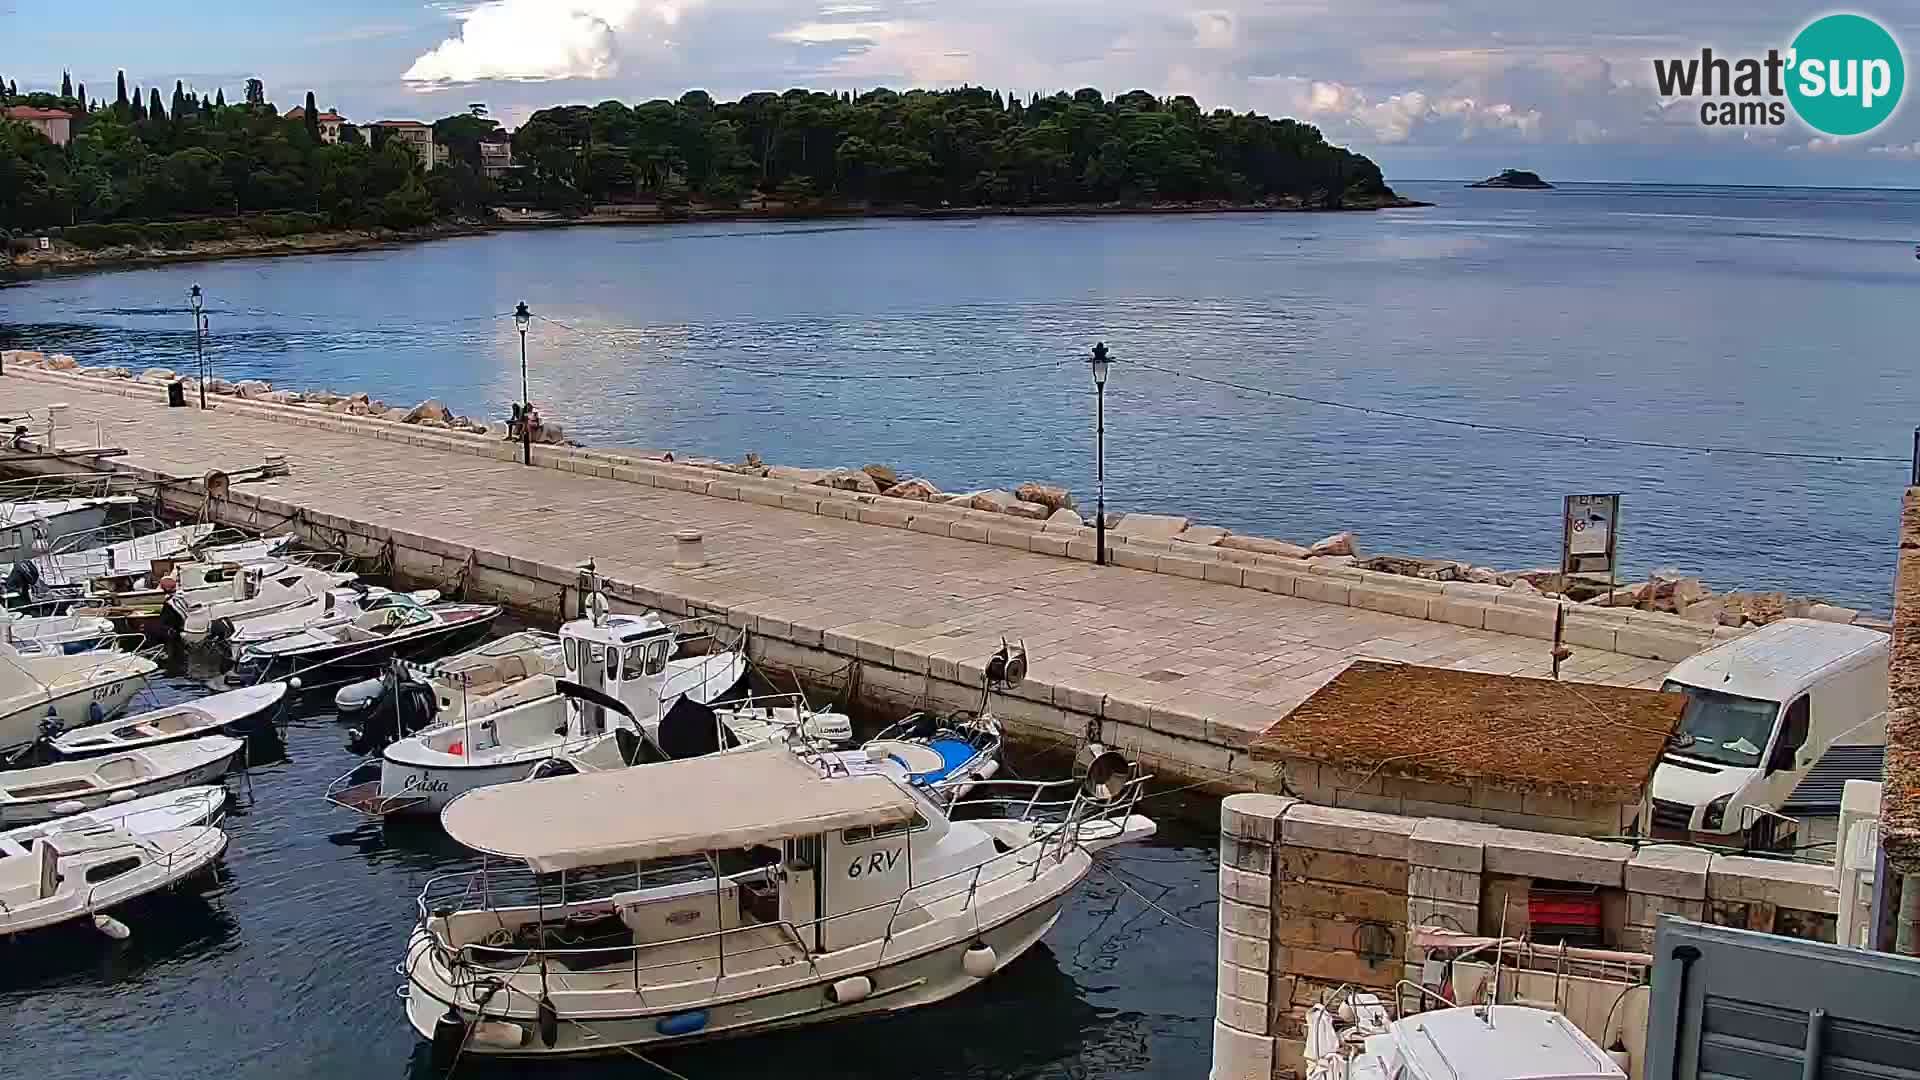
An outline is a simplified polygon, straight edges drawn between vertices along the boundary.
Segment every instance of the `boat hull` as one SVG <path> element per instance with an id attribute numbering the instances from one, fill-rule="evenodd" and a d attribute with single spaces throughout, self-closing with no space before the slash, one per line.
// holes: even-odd
<path id="1" fill-rule="evenodd" d="M 32 745 L 42 737 L 42 721 L 47 718 L 49 704 L 63 728 L 75 728 L 105 722 L 118 716 L 148 681 L 146 677 L 130 675 L 96 687 L 82 688 L 54 697 L 50 702 L 43 700 L 0 718 L 0 754 L 10 753 Z"/>
<path id="2" fill-rule="evenodd" d="M 72 895 L 56 897 L 50 903 L 25 906 L 17 911 L 0 912 L 0 938 L 46 928 L 111 910 L 162 890 L 176 887 L 209 870 L 225 853 L 229 841 L 224 832 L 208 827 L 205 832 L 174 852 L 164 865 L 150 863 L 136 871 L 108 879 L 92 889 L 84 896 Z"/>
<path id="3" fill-rule="evenodd" d="M 345 681 L 381 669 L 394 658 L 407 659 L 465 648 L 483 639 L 500 612 L 496 607 L 491 615 L 476 616 L 445 624 L 386 643 L 357 641 L 284 653 L 266 653 L 249 649 L 226 681 L 231 685 L 268 681 L 299 676 L 305 679 L 322 671 L 328 679 Z"/>
<path id="4" fill-rule="evenodd" d="M 820 980 L 709 1006 L 658 1007 L 623 1015 L 615 1009 L 597 1010 L 591 1020 L 569 1020 L 562 1011 L 553 1047 L 542 1044 L 533 1004 L 514 993 L 511 1008 L 488 1007 L 487 1020 L 506 1019 L 526 1030 L 525 1044 L 515 1047 L 488 1045 L 478 1038 L 467 1041 L 464 1053 L 519 1058 L 593 1055 L 619 1052 L 625 1048 L 689 1044 L 901 1011 L 942 1001 L 985 981 L 965 973 L 962 956 L 977 942 L 992 946 L 998 958 L 994 975 L 1032 948 L 1057 921 L 1066 890 L 972 937 L 956 939 L 936 949 L 873 966 L 830 970 L 823 965 Z M 432 1040 L 436 1023 L 448 1012 L 448 1001 L 423 988 L 417 979 L 403 988 L 409 1022 L 423 1039 Z M 857 976 L 871 979 L 872 992 L 860 1001 L 836 1005 L 828 995 L 836 982 Z M 695 1032 L 664 1035 L 661 1025 L 696 1012 L 706 1012 L 707 1022 Z M 428 962 L 420 953 L 428 947 L 417 929 L 409 944 L 407 970 Z M 469 1022 L 474 1017 L 469 1007 L 463 1014 Z"/>
<path id="5" fill-rule="evenodd" d="M 228 772 L 244 749 L 244 742 L 226 756 L 177 773 L 155 777 L 113 788 L 47 799 L 0 804 L 0 830 L 34 824 L 77 813 L 98 810 L 112 806 L 118 794 L 123 801 L 163 793 L 185 787 L 215 783 Z"/>

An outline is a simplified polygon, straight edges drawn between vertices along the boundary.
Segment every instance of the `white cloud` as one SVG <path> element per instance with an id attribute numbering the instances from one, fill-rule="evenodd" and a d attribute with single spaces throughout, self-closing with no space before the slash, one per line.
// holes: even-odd
<path id="1" fill-rule="evenodd" d="M 1450 138 L 1467 139 L 1486 131 L 1511 131 L 1528 138 L 1539 134 L 1543 119 L 1539 110 L 1501 102 L 1480 102 L 1472 98 L 1437 95 L 1417 90 L 1396 93 L 1376 102 L 1361 88 L 1334 81 L 1293 79 L 1259 80 L 1280 84 L 1288 93 L 1281 109 L 1321 123 L 1330 122 L 1358 127 L 1382 144 L 1404 144 L 1418 135 L 1434 132 Z"/>
<path id="2" fill-rule="evenodd" d="M 568 0 L 560 5 L 544 0 L 492 0 L 458 12 L 460 32 L 416 59 L 401 78 L 417 88 L 491 80 L 541 81 L 563 79 L 605 79 L 618 75 L 623 55 L 663 42 L 665 35 L 698 0 Z"/>
<path id="3" fill-rule="evenodd" d="M 870 45 L 880 41 L 899 36 L 906 28 L 906 24 L 895 21 L 870 21 L 866 22 L 809 22 L 783 30 L 773 35 L 776 40 L 805 45 L 836 44 Z"/>
<path id="4" fill-rule="evenodd" d="M 1920 140 L 1911 143 L 1879 145 L 1869 148 L 1869 153 L 1886 155 L 1891 157 L 1903 159 L 1913 159 L 1920 158 Z"/>

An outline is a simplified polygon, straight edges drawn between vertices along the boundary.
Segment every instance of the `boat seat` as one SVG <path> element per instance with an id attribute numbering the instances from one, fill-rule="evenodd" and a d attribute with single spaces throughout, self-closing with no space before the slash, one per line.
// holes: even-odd
<path id="1" fill-rule="evenodd" d="M 58 852 L 52 845 L 38 840 L 28 856 L 0 857 L 0 908 L 19 906 L 52 897 L 59 884 L 58 863 Z"/>

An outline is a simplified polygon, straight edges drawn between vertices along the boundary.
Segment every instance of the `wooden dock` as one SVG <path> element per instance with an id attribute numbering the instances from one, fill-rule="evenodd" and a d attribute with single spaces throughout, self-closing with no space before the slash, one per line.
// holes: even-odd
<path id="1" fill-rule="evenodd" d="M 864 701 L 885 708 L 976 708 L 981 665 L 1004 638 L 1024 642 L 1033 659 L 1030 681 L 995 707 L 1014 735 L 1074 744 L 1090 735 L 1137 754 L 1160 773 L 1213 781 L 1222 789 L 1274 789 L 1274 766 L 1248 761 L 1248 741 L 1357 657 L 1518 676 L 1547 676 L 1552 605 L 1342 568 L 1325 573 L 1287 560 L 1127 541 L 1112 550 L 1118 565 L 1094 566 L 1089 538 L 998 515 L 773 482 L 590 451 L 537 447 L 534 468 L 517 463 L 517 444 L 286 405 L 222 398 L 212 411 L 166 407 L 159 385 L 9 367 L 0 384 L 0 407 L 13 415 L 63 401 L 60 448 L 99 443 L 128 451 L 111 463 L 17 461 L 14 471 L 121 470 L 155 482 L 170 510 L 268 532 L 296 531 L 312 546 L 388 556 L 398 579 L 463 589 L 547 618 L 571 608 L 580 563 L 594 560 L 616 605 L 720 616 L 750 631 L 754 659 L 821 685 L 850 679 Z M 1565 677 L 1610 685 L 1656 686 L 1673 661 L 1715 640 L 1712 632 L 1617 610 L 1568 620 L 1574 650 Z M 206 491 L 209 469 L 237 474 L 285 454 L 291 476 Z M 701 531 L 708 565 L 674 569 L 676 531 Z"/>

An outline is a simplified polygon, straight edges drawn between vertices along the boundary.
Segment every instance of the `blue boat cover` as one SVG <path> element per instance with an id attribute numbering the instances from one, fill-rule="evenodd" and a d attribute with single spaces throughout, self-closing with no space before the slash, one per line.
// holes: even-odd
<path id="1" fill-rule="evenodd" d="M 910 782 L 919 785 L 938 783 L 972 759 L 978 751 L 971 744 L 961 739 L 949 738 L 937 738 L 923 744 L 940 755 L 943 763 L 939 768 L 909 775 Z M 894 760 L 906 768 L 906 763 L 895 756 Z"/>

